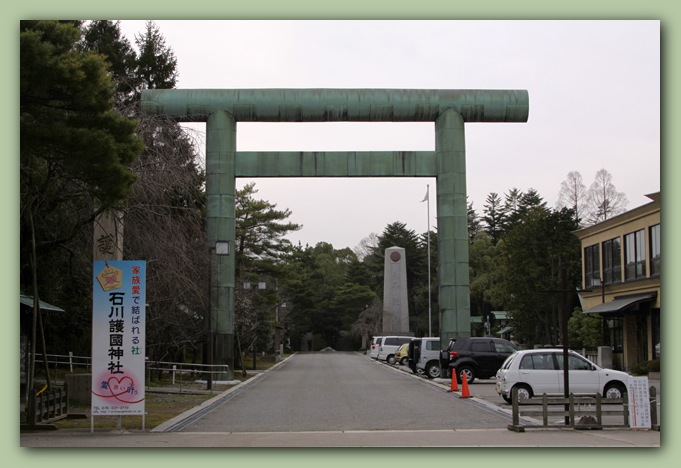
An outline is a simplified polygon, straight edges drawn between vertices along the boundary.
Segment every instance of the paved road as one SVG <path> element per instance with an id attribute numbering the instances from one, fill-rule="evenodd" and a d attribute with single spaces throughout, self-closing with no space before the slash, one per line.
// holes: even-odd
<path id="1" fill-rule="evenodd" d="M 398 430 L 504 429 L 510 421 L 506 414 L 447 392 L 447 387 L 435 385 L 422 378 L 393 370 L 360 354 L 331 352 L 295 355 L 275 369 L 263 375 L 246 390 L 224 400 L 221 404 L 189 426 L 182 428 L 182 432 L 268 432 Z"/>
<path id="2" fill-rule="evenodd" d="M 511 415 L 506 404 L 495 394 L 492 380 L 478 381 L 470 386 L 471 398 L 465 399 L 448 392 L 449 384 L 444 378 L 432 381 L 374 361 L 363 355 L 347 353 L 297 354 L 269 371 L 148 432 L 105 430 L 70 430 L 21 434 L 20 447 L 377 447 L 660 447 L 660 432 L 623 429 L 588 431 L 561 429 L 541 429 L 518 433 L 506 429 Z"/>

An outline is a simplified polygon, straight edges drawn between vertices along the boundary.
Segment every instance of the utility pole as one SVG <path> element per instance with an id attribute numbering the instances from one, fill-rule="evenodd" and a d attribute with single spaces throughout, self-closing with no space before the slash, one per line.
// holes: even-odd
<path id="1" fill-rule="evenodd" d="M 568 336 L 568 323 L 569 317 L 568 308 L 568 296 L 566 270 L 564 266 L 560 265 L 560 302 L 559 300 L 561 323 L 561 338 L 563 349 L 563 372 L 564 394 L 564 398 L 569 399 L 569 369 Z M 570 419 L 567 414 L 565 417 L 565 425 L 569 427 Z M 569 411 L 569 404 L 565 403 L 565 412 Z"/>

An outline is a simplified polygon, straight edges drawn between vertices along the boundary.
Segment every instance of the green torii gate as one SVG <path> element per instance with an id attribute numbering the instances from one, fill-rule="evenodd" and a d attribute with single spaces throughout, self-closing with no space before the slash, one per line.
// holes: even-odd
<path id="1" fill-rule="evenodd" d="M 470 336 L 470 324 L 467 205 L 464 122 L 527 122 L 530 99 L 526 90 L 420 90 L 398 89 L 181 89 L 159 90 L 142 90 L 141 108 L 147 113 L 163 114 L 182 122 L 206 122 L 206 158 L 207 232 L 209 247 L 214 251 L 211 273 L 211 324 L 213 364 L 228 364 L 230 372 L 222 378 L 232 379 L 233 366 L 235 262 L 231 251 L 235 236 L 235 178 L 240 177 L 435 177 L 437 182 L 438 265 L 441 344 L 446 347 L 449 339 Z M 324 122 L 347 121 L 380 122 L 435 122 L 435 151 L 325 152 L 236 152 L 236 123 L 240 122 Z"/>

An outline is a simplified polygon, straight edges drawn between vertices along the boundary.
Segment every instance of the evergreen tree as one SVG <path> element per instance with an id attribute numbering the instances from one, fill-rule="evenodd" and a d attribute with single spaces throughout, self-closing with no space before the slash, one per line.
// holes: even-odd
<path id="1" fill-rule="evenodd" d="M 254 183 L 249 183 L 236 192 L 235 208 L 236 222 L 235 245 L 236 264 L 239 271 L 246 271 L 271 270 L 270 264 L 282 258 L 282 256 L 291 250 L 291 242 L 284 237 L 290 232 L 299 230 L 302 226 L 287 221 L 291 214 L 290 209 L 277 210 L 276 205 L 264 200 L 256 199 L 257 190 Z"/>
<path id="2" fill-rule="evenodd" d="M 525 344 L 557 344 L 559 334 L 559 307 L 562 290 L 566 289 L 561 283 L 561 270 L 567 270 L 567 289 L 573 290 L 581 283 L 581 259 L 579 239 L 572 233 L 577 227 L 572 210 L 565 209 L 555 212 L 540 206 L 528 210 L 520 222 L 509 231 L 501 244 L 501 260 L 498 270 L 500 277 L 501 300 L 505 309 L 511 312 L 515 339 Z"/>
<path id="3" fill-rule="evenodd" d="M 136 98 L 142 81 L 137 75 L 137 55 L 127 38 L 122 35 L 120 28 L 120 21 L 96 20 L 88 23 L 85 30 L 80 45 L 82 49 L 98 53 L 104 55 L 108 63 L 113 83 L 115 87 L 115 106 L 117 110 L 125 115 L 136 115 L 137 108 L 132 107 L 137 105 Z"/>
<path id="4" fill-rule="evenodd" d="M 602 319 L 589 314 L 584 314 L 580 308 L 575 308 L 569 319 L 568 324 L 569 343 L 571 348 L 589 348 L 593 349 L 602 344 Z"/>
<path id="5" fill-rule="evenodd" d="M 468 217 L 468 226 L 469 238 L 472 240 L 481 230 L 481 222 L 473 206 L 473 202 L 469 202 L 468 205 L 467 215 Z"/>
<path id="6" fill-rule="evenodd" d="M 135 135 L 137 123 L 114 112 L 114 89 L 104 56 L 77 47 L 81 33 L 79 21 L 20 21 L 20 284 L 23 291 L 33 295 L 39 289 L 39 298 L 59 305 L 68 311 L 68 318 L 54 322 L 59 331 L 50 335 L 55 351 L 89 352 L 90 290 L 91 279 L 92 223 L 99 210 L 125 206 L 136 176 L 129 168 L 143 148 L 143 141 Z"/>
<path id="7" fill-rule="evenodd" d="M 493 244 L 489 235 L 484 232 L 480 232 L 475 236 L 469 248 L 469 270 L 471 313 L 473 315 L 482 317 L 484 323 L 492 310 L 494 310 L 495 298 L 498 295 L 497 286 L 498 279 L 497 272 L 500 260 L 500 247 Z"/>
<path id="8" fill-rule="evenodd" d="M 136 122 L 122 117 L 113 112 L 113 87 L 103 56 L 77 50 L 75 46 L 80 36 L 80 30 L 73 22 L 41 21 L 21 21 L 20 97 L 21 165 L 27 175 L 38 179 L 31 185 L 41 191 L 44 183 L 66 179 L 89 192 L 103 209 L 125 202 L 135 178 L 128 168 L 142 149 L 142 143 L 135 135 Z"/>
<path id="9" fill-rule="evenodd" d="M 291 334 L 294 348 L 308 332 L 319 336 L 324 340 L 324 346 L 336 347 L 343 328 L 350 331 L 351 325 L 374 296 L 366 285 L 346 282 L 349 268 L 357 259 L 350 249 L 335 250 L 331 244 L 321 242 L 313 247 L 294 247 L 284 266 L 283 283 L 284 293 L 290 303 Z"/>
<path id="10" fill-rule="evenodd" d="M 517 217 L 521 209 L 523 193 L 520 189 L 516 188 L 511 188 L 505 195 L 503 207 L 504 214 L 508 217 Z"/>
<path id="11" fill-rule="evenodd" d="M 170 47 L 166 46 L 165 40 L 158 27 L 153 21 L 147 21 L 144 33 L 137 35 L 135 40 L 140 52 L 137 62 L 137 76 L 148 89 L 171 89 L 175 87 L 178 78 L 177 65 L 177 60 L 174 53 Z"/>
<path id="12" fill-rule="evenodd" d="M 482 220 L 485 224 L 484 230 L 490 237 L 495 245 L 502 236 L 504 220 L 504 212 L 499 195 L 493 192 L 489 194 L 483 207 L 483 215 Z"/>

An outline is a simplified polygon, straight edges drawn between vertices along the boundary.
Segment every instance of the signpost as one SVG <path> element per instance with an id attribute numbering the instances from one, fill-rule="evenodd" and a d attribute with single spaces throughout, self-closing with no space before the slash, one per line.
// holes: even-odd
<path id="1" fill-rule="evenodd" d="M 651 418 L 649 388 L 648 376 L 636 377 L 633 376 L 629 378 L 628 392 L 629 414 L 629 426 L 633 429 L 651 429 Z"/>

